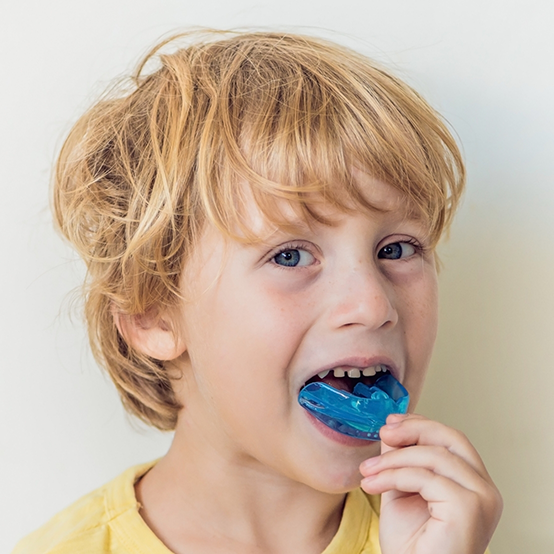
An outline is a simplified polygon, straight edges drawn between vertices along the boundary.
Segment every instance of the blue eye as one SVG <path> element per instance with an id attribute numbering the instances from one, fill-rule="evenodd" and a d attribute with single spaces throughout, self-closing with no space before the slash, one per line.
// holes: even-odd
<path id="1" fill-rule="evenodd" d="M 303 249 L 289 248 L 280 252 L 273 257 L 273 261 L 278 265 L 286 267 L 294 267 L 301 266 L 299 267 L 307 266 L 313 263 L 314 257 L 307 251 Z"/>
<path id="2" fill-rule="evenodd" d="M 378 252 L 378 258 L 383 259 L 396 260 L 408 257 L 413 255 L 416 251 L 416 247 L 408 242 L 395 242 L 397 243 L 392 243 L 385 246 Z"/>

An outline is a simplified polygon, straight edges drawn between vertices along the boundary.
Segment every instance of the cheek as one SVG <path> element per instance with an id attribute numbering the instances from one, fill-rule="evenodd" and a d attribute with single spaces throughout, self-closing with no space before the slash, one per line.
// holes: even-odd
<path id="1" fill-rule="evenodd" d="M 287 378 L 287 369 L 309 324 L 312 303 L 301 295 L 295 295 L 267 284 L 250 287 L 242 280 L 221 282 L 216 290 L 206 295 L 191 313 L 189 353 L 194 364 L 208 370 L 210 375 L 217 375 L 221 382 L 230 387 L 250 385 L 259 380 L 264 381 Z"/>
<path id="2" fill-rule="evenodd" d="M 404 299 L 403 332 L 405 336 L 407 357 L 407 375 L 406 384 L 412 399 L 412 407 L 418 400 L 421 393 L 426 373 L 431 357 L 437 333 L 438 321 L 438 289 L 435 271 L 422 275 L 417 287 L 414 287 Z"/>
<path id="3" fill-rule="evenodd" d="M 190 312 L 190 336 L 189 353 L 194 381 L 189 390 L 212 416 L 216 414 L 220 425 L 231 435 L 247 442 L 257 440 L 269 432 L 278 433 L 287 427 L 291 415 L 291 406 L 297 402 L 291 392 L 293 386 L 290 366 L 309 324 L 307 316 L 309 309 L 306 301 L 300 302 L 273 288 L 253 287 L 242 287 L 238 284 L 224 282 Z"/>

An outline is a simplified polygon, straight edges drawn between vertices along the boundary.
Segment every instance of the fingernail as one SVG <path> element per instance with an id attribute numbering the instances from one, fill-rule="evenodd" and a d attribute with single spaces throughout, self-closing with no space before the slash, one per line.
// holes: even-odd
<path id="1" fill-rule="evenodd" d="M 395 428 L 400 426 L 401 422 L 391 422 L 393 423 L 388 423 L 387 422 L 386 427 L 390 429 L 391 428 Z"/>
<path id="2" fill-rule="evenodd" d="M 374 475 L 368 476 L 363 479 L 362 478 L 361 485 L 363 489 L 364 484 L 369 484 L 378 477 L 378 473 L 377 475 Z"/>
<path id="3" fill-rule="evenodd" d="M 394 422 L 400 422 L 407 418 L 408 416 L 408 414 L 395 413 L 396 414 L 391 414 L 387 417 L 387 421 L 390 420 L 391 420 Z"/>
<path id="4" fill-rule="evenodd" d="M 370 458 L 361 463 L 361 470 L 368 469 L 375 466 L 380 462 L 381 458 L 380 456 L 376 456 L 371 458 Z"/>

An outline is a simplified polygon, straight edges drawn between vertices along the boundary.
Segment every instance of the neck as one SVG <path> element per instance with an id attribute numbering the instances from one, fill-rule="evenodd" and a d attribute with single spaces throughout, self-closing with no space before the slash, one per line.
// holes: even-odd
<path id="1" fill-rule="evenodd" d="M 221 444 L 215 444 L 185 422 L 180 421 L 169 453 L 136 485 L 137 496 L 142 505 L 141 515 L 157 536 L 176 554 L 208 552 L 278 553 L 291 552 L 321 553 L 329 543 L 337 530 L 341 519 L 345 495 L 321 492 L 282 474 Z"/>

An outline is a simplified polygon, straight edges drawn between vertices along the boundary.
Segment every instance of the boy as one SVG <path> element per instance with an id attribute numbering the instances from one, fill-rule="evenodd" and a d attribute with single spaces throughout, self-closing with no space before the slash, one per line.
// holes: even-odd
<path id="1" fill-rule="evenodd" d="M 474 448 L 461 433 L 417 415 L 390 415 L 380 433 L 381 443 L 340 434 L 302 408 L 297 397 L 306 383 L 320 382 L 351 394 L 356 383 L 374 384 L 377 374 L 389 373 L 408 389 L 412 412 L 419 397 L 438 325 L 435 245 L 449 224 L 463 188 L 464 168 L 456 144 L 436 113 L 408 86 L 352 51 L 317 39 L 277 33 L 214 34 L 189 36 L 190 44 L 172 54 L 160 54 L 161 68 L 147 75 L 144 70 L 163 43 L 138 68 L 133 89 L 100 101 L 75 125 L 60 154 L 54 184 L 54 209 L 58 226 L 87 262 L 86 315 L 94 354 L 111 375 L 128 410 L 151 425 L 176 432 L 170 451 L 158 462 L 135 467 L 62 512 L 20 544 L 15 553 L 286 553 L 483 554 L 500 516 L 501 498 Z"/>

